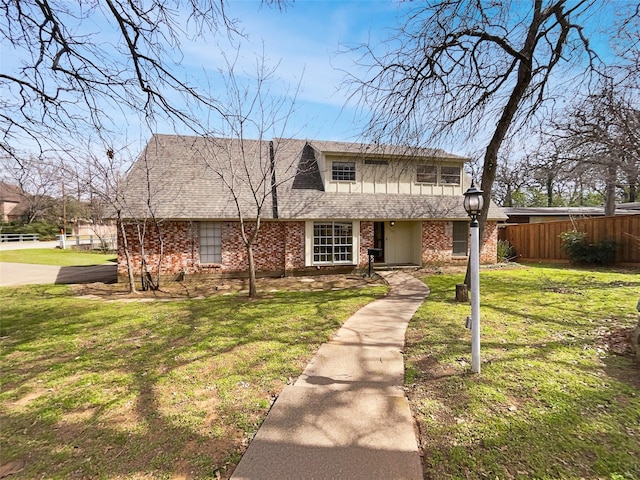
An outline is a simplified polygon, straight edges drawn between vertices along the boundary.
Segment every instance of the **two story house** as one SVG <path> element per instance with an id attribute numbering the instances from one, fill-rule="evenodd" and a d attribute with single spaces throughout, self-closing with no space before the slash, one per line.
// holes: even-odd
<path id="1" fill-rule="evenodd" d="M 343 271 L 365 266 L 368 261 L 368 249 L 377 249 L 375 263 L 389 266 L 465 262 L 468 254 L 469 220 L 462 205 L 463 195 L 470 182 L 463 172 L 465 158 L 434 149 L 413 149 L 370 144 L 279 139 L 268 141 L 224 139 L 155 134 L 128 173 L 124 190 L 123 216 L 131 258 L 137 272 L 144 254 L 148 265 L 166 275 L 184 274 L 242 275 L 248 268 L 245 248 L 241 238 L 240 219 L 251 229 L 260 220 L 259 234 L 254 249 L 257 272 L 264 275 L 280 275 L 308 271 Z M 498 206 L 491 204 L 481 257 L 483 263 L 496 263 L 497 222 L 506 218 Z M 118 262 L 120 275 L 127 274 L 121 236 Z"/>

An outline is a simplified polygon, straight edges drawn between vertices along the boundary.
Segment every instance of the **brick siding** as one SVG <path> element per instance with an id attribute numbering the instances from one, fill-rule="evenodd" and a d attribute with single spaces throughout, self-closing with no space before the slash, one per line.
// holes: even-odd
<path id="1" fill-rule="evenodd" d="M 158 267 L 161 246 L 163 251 L 163 260 L 160 265 L 162 275 L 176 275 L 182 272 L 188 275 L 197 274 L 238 274 L 248 270 L 246 249 L 240 235 L 240 222 L 221 222 L 222 263 L 201 265 L 199 258 L 199 222 L 181 221 L 167 221 L 159 224 L 159 228 L 147 223 L 143 243 L 149 270 L 155 274 Z M 257 271 L 281 274 L 296 271 L 310 270 L 305 265 L 305 221 L 271 222 L 261 223 L 258 239 L 253 249 Z M 449 221 L 422 221 L 422 264 L 465 262 L 467 257 L 452 257 L 453 223 Z M 488 222 L 485 232 L 485 240 L 481 254 L 481 263 L 496 263 L 497 231 L 497 222 Z M 142 265 L 142 258 L 137 232 L 143 228 L 129 223 L 125 228 L 135 274 L 140 276 Z M 363 220 L 360 224 L 359 267 L 367 266 L 367 249 L 373 246 L 374 222 Z M 118 232 L 118 274 L 123 277 L 128 274 L 120 230 Z M 256 224 L 249 223 L 246 228 L 249 234 Z"/>
<path id="2" fill-rule="evenodd" d="M 453 221 L 424 221 L 422 224 L 422 260 L 423 264 L 443 263 L 463 263 L 467 261 L 467 257 L 463 256 L 457 257 L 452 255 L 453 241 Z M 480 262 L 488 264 L 496 263 L 497 259 L 497 222 L 487 222 L 486 228 L 483 236 L 484 240 L 480 255 Z"/>
<path id="3" fill-rule="evenodd" d="M 249 269 L 246 248 L 240 234 L 240 222 L 221 222 L 222 264 L 200 264 L 199 253 L 199 222 L 179 221 L 162 222 L 158 229 L 148 224 L 143 244 L 147 263 L 151 272 L 155 274 L 157 270 L 161 244 L 164 253 L 161 265 L 161 275 L 176 275 L 182 272 L 186 274 L 221 274 L 245 272 Z M 304 222 L 262 222 L 257 241 L 253 247 L 256 270 L 262 272 L 282 272 L 304 267 Z M 134 271 L 138 276 L 142 268 L 142 254 L 139 244 L 136 224 L 125 225 Z M 119 234 L 118 245 L 118 274 L 122 276 L 127 274 L 126 259 L 124 255 L 122 238 Z M 248 223 L 245 228 L 250 236 L 255 223 Z"/>
<path id="4" fill-rule="evenodd" d="M 359 266 L 366 266 L 368 263 L 368 249 L 373 248 L 374 244 L 374 222 L 368 221 L 361 221 L 360 224 L 360 245 L 359 262 Z"/>
<path id="5" fill-rule="evenodd" d="M 497 253 L 498 231 L 497 222 L 492 222 L 488 221 L 485 227 L 483 238 L 483 242 L 480 254 L 480 263 L 493 264 L 497 263 Z"/>

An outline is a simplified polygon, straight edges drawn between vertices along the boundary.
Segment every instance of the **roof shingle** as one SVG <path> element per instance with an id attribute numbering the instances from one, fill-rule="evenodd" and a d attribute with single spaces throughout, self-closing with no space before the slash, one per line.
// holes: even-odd
<path id="1" fill-rule="evenodd" d="M 256 218 L 259 209 L 263 219 L 274 218 L 271 191 L 271 164 L 268 141 L 226 139 L 171 135 L 154 135 L 128 174 L 125 189 L 127 211 L 122 213 L 126 217 L 145 217 L 150 207 L 157 218 L 204 220 L 237 219 L 239 207 L 244 218 Z M 456 196 L 432 196 L 401 194 L 341 193 L 325 192 L 314 152 L 337 154 L 343 153 L 362 153 L 366 155 L 404 155 L 387 146 L 332 142 L 307 141 L 292 139 L 274 139 L 274 145 L 278 206 L 277 211 L 279 219 L 360 219 L 364 220 L 385 219 L 467 219 L 461 199 Z M 439 150 L 415 149 L 404 154 L 459 160 L 465 159 Z M 500 209 L 492 203 L 488 218 L 495 219 L 506 218 Z"/>

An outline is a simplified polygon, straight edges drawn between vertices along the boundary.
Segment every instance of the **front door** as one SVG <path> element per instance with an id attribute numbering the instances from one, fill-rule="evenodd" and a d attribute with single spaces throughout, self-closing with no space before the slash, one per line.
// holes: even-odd
<path id="1" fill-rule="evenodd" d="M 381 253 L 375 257 L 375 262 L 384 263 L 385 259 L 384 255 L 385 247 L 385 222 L 374 222 L 374 240 L 373 244 L 374 248 L 381 250 Z"/>
<path id="2" fill-rule="evenodd" d="M 417 221 L 390 221 L 385 225 L 386 229 L 385 248 L 385 262 L 388 265 L 420 265 L 421 257 L 421 222 Z"/>

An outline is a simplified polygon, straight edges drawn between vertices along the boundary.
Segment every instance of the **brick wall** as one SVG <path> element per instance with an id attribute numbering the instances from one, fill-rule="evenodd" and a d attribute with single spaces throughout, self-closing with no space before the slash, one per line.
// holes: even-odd
<path id="1" fill-rule="evenodd" d="M 143 242 L 147 263 L 151 272 L 156 274 L 157 270 L 161 242 L 164 254 L 161 270 L 161 275 L 175 275 L 181 272 L 188 274 L 215 274 L 245 272 L 248 268 L 246 248 L 241 238 L 239 222 L 221 222 L 222 248 L 222 263 L 218 265 L 209 264 L 201 265 L 199 259 L 199 222 L 178 221 L 160 223 L 159 230 L 149 224 Z M 282 272 L 286 269 L 304 268 L 304 222 L 262 222 L 257 241 L 253 247 L 256 270 L 260 272 Z M 130 249 L 134 271 L 138 276 L 141 272 L 142 254 L 138 238 L 136 225 L 126 225 L 127 239 Z M 126 275 L 126 259 L 124 255 L 122 239 L 119 234 L 118 245 L 118 275 Z M 246 230 L 250 234 L 255 227 L 255 223 L 248 223 Z"/>
<path id="2" fill-rule="evenodd" d="M 157 272 L 161 249 L 163 253 L 163 260 L 161 266 L 161 274 L 178 273 L 183 270 L 188 273 L 193 273 L 197 268 L 198 237 L 197 224 L 192 222 L 165 222 L 160 224 L 158 228 L 150 222 L 146 224 L 126 224 L 125 228 L 133 269 L 136 275 L 141 274 L 142 264 L 142 250 L 139 238 L 143 240 L 142 244 L 149 269 L 152 273 Z M 127 275 L 127 267 L 123 247 L 123 241 L 120 229 L 118 229 L 118 275 Z"/>
<path id="3" fill-rule="evenodd" d="M 256 267 L 256 271 L 284 271 L 285 233 L 284 223 L 274 222 L 262 222 L 256 243 L 253 246 L 253 254 Z M 248 261 L 246 248 L 241 236 L 240 222 L 222 222 L 222 271 L 227 272 L 240 272 L 248 270 Z M 245 230 L 249 237 L 255 229 L 255 223 L 245 223 Z"/>
<path id="4" fill-rule="evenodd" d="M 162 222 L 158 228 L 148 223 L 144 237 L 144 248 L 149 269 L 153 273 L 157 272 L 161 244 L 164 254 L 161 269 L 161 275 L 176 275 L 183 271 L 187 274 L 230 274 L 248 271 L 246 249 L 241 239 L 239 222 L 221 222 L 222 246 L 222 265 L 201 265 L 199 259 L 199 222 L 181 221 Z M 305 269 L 305 222 L 301 221 L 285 222 L 262 222 L 257 242 L 253 247 L 256 270 L 262 272 L 283 273 Z M 422 226 L 422 264 L 461 262 L 466 261 L 465 257 L 452 257 L 453 229 L 451 221 L 423 221 Z M 488 222 L 485 232 L 485 240 L 481 254 L 481 263 L 496 263 L 497 229 L 496 222 Z M 141 271 L 142 256 L 138 238 L 138 225 L 126 225 L 127 240 L 129 244 L 135 274 L 139 275 Z M 367 249 L 373 247 L 374 222 L 363 220 L 360 224 L 360 266 L 367 266 Z M 119 230 L 118 247 L 118 274 L 126 277 L 126 262 Z M 247 229 L 250 233 L 255 224 L 248 224 Z"/>
<path id="5" fill-rule="evenodd" d="M 305 268 L 305 222 L 300 222 L 289 222 L 283 223 L 284 229 L 283 235 L 284 239 L 284 266 L 285 272 L 292 271 Z"/>
<path id="6" fill-rule="evenodd" d="M 424 221 L 422 224 L 422 264 L 442 263 L 451 261 L 453 244 L 452 222 L 448 221 Z"/>
<path id="7" fill-rule="evenodd" d="M 492 222 L 488 221 L 485 227 L 483 238 L 483 243 L 480 254 L 480 262 L 483 263 L 492 264 L 497 263 L 497 251 L 498 233 L 497 222 Z"/>
<path id="8" fill-rule="evenodd" d="M 374 244 L 374 222 L 368 221 L 361 221 L 360 224 L 360 247 L 359 262 L 359 266 L 364 266 L 368 265 L 368 249 L 373 248 Z"/>
<path id="9" fill-rule="evenodd" d="M 453 241 L 453 222 L 449 221 L 424 221 L 422 224 L 422 260 L 423 264 L 441 263 L 453 263 L 466 262 L 468 257 L 455 257 L 452 255 Z M 487 222 L 483 238 L 484 242 L 481 249 L 480 260 L 481 263 L 496 263 L 497 259 L 497 222 Z"/>

